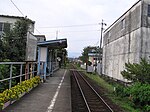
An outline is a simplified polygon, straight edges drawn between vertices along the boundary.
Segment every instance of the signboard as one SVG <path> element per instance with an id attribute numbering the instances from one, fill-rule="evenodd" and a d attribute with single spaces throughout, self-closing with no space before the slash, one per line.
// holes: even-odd
<path id="1" fill-rule="evenodd" d="M 87 72 L 90 73 L 94 72 L 94 67 L 92 66 L 87 66 Z"/>
<path id="2" fill-rule="evenodd" d="M 40 47 L 40 61 L 46 62 L 47 56 L 47 47 Z"/>
<path id="3" fill-rule="evenodd" d="M 36 61 L 36 57 L 37 45 L 37 38 L 30 32 L 27 33 L 27 38 L 26 51 L 26 61 Z"/>

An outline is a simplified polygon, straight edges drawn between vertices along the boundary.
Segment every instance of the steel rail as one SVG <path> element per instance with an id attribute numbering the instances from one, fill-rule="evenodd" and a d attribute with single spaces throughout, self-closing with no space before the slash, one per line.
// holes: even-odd
<path id="1" fill-rule="evenodd" d="M 90 108 L 85 97 L 80 85 L 78 80 L 74 71 L 72 71 L 76 81 L 81 93 L 85 103 L 88 110 L 88 112 L 91 112 Z"/>
<path id="2" fill-rule="evenodd" d="M 88 84 L 90 83 L 82 76 L 80 72 L 77 71 L 78 73 L 87 84 L 95 93 L 102 101 L 108 108 L 111 112 L 115 112 L 113 110 L 105 101 L 97 92 L 91 85 L 92 84 Z"/>

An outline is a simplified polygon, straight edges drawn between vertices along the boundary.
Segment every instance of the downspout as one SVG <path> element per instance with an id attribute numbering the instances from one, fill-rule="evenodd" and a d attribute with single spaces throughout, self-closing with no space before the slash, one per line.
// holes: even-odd
<path id="1" fill-rule="evenodd" d="M 38 69 L 37 74 L 38 75 L 40 75 L 40 71 L 41 73 L 40 68 L 40 59 L 41 53 L 41 49 L 42 48 L 38 47 L 38 66 L 37 71 Z"/>

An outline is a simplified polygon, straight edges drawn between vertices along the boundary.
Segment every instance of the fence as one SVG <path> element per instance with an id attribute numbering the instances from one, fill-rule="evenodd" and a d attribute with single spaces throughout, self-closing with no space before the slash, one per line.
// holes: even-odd
<path id="1" fill-rule="evenodd" d="M 102 75 L 102 64 L 101 63 L 97 63 L 97 73 L 100 75 Z"/>
<path id="2" fill-rule="evenodd" d="M 45 62 L 40 62 L 39 64 L 36 62 L 0 62 L 0 90 L 2 86 L 3 83 L 4 85 L 4 82 L 8 81 L 9 84 L 7 88 L 11 88 L 12 86 L 13 80 L 17 81 L 18 82 L 16 83 L 21 82 L 35 76 L 36 75 L 40 75 L 41 79 L 45 79 L 46 81 L 46 76 L 48 76 L 58 69 L 59 69 L 59 65 L 58 62 L 52 62 L 51 64 L 51 68 L 48 69 L 50 69 L 48 74 L 47 74 Z M 39 72 L 38 69 L 38 65 L 39 67 Z"/>
<path id="3" fill-rule="evenodd" d="M 0 80 L 0 84 L 4 83 L 5 81 L 9 81 L 9 87 L 7 88 L 11 88 L 12 86 L 12 80 L 15 79 L 18 81 L 17 78 L 19 78 L 19 82 L 23 82 L 21 81 L 26 80 L 30 78 L 35 76 L 37 73 L 37 64 L 39 63 L 33 62 L 27 62 L 29 63 L 25 62 L 0 62 L 0 74 L 1 78 Z"/>
<path id="4" fill-rule="evenodd" d="M 52 62 L 52 70 L 53 72 L 59 69 L 59 63 L 57 62 Z"/>

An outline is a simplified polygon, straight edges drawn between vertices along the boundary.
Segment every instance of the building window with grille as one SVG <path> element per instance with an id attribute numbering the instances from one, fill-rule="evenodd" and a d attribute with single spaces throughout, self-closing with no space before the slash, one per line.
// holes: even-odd
<path id="1" fill-rule="evenodd" d="M 11 24 L 9 23 L 4 23 L 0 22 L 0 38 L 5 32 L 10 31 Z"/>
<path id="2" fill-rule="evenodd" d="M 11 24 L 9 23 L 1 23 L 0 21 L 0 31 L 4 32 L 10 30 Z"/>
<path id="3" fill-rule="evenodd" d="M 3 25 L 3 23 L 0 23 L 0 39 L 2 37 Z"/>
<path id="4" fill-rule="evenodd" d="M 150 17 L 150 5 L 148 5 L 148 17 Z"/>
<path id="5" fill-rule="evenodd" d="M 108 31 L 108 38 L 112 37 L 111 36 L 111 31 Z"/>
<path id="6" fill-rule="evenodd" d="M 125 20 L 124 18 L 121 22 L 121 29 L 125 29 Z"/>
<path id="7" fill-rule="evenodd" d="M 5 32 L 10 31 L 10 23 L 4 23 L 3 31 Z"/>
<path id="8" fill-rule="evenodd" d="M 0 31 L 2 31 L 3 27 L 3 23 L 0 23 Z"/>
<path id="9" fill-rule="evenodd" d="M 108 31 L 108 35 L 107 39 L 108 43 L 109 43 L 111 35 L 111 33 L 112 32 Z"/>

